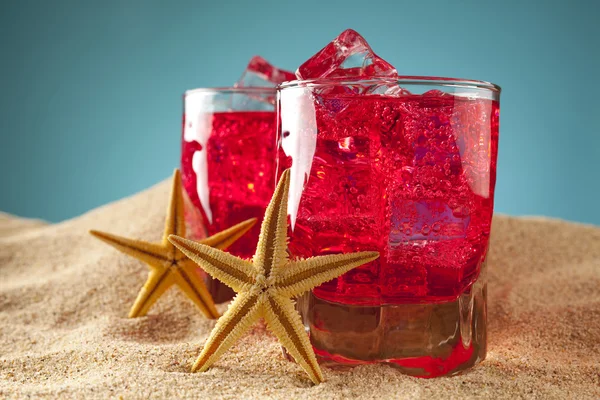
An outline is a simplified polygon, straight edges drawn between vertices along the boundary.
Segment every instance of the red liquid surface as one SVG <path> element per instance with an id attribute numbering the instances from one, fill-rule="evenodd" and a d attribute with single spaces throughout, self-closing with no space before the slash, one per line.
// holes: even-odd
<path id="1" fill-rule="evenodd" d="M 370 250 L 381 251 L 379 260 L 357 268 L 313 290 L 315 296 L 333 302 L 352 305 L 374 305 L 452 301 L 476 280 L 487 250 L 493 207 L 493 194 L 496 176 L 499 108 L 496 101 L 481 99 L 470 99 L 432 91 L 421 95 L 407 95 L 396 97 L 378 95 L 314 94 L 317 134 L 316 148 L 309 177 L 302 193 L 295 228 L 291 233 L 290 252 L 296 256 L 309 256 Z"/>
<path id="2" fill-rule="evenodd" d="M 227 250 L 233 254 L 246 258 L 252 257 L 257 243 L 261 222 L 266 208 L 274 190 L 276 157 L 275 112 L 245 111 L 243 112 L 219 112 L 207 116 L 211 123 L 206 126 L 210 131 L 205 148 L 197 141 L 182 141 L 182 176 L 183 184 L 191 201 L 201 212 L 208 235 L 217 233 L 249 218 L 258 218 L 258 223 Z M 191 162 L 198 151 L 197 157 L 203 157 L 208 173 L 206 183 L 199 179 Z M 209 194 L 209 204 L 202 205 L 198 191 Z M 212 223 L 207 215 L 207 205 L 212 213 Z M 186 121 L 184 116 L 184 130 Z"/>

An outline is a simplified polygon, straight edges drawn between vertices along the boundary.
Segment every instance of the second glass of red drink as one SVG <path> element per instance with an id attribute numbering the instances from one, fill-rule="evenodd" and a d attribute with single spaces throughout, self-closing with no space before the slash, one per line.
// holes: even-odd
<path id="1" fill-rule="evenodd" d="M 187 208 L 187 219 L 197 239 L 217 233 L 249 218 L 257 218 L 258 222 L 251 230 L 228 249 L 231 253 L 244 258 L 252 258 L 255 249 L 263 215 L 275 187 L 276 143 L 275 88 L 261 87 L 234 87 L 230 88 L 213 88 L 190 90 L 184 94 L 184 110 L 181 167 L 183 184 L 191 203 Z M 216 303 L 220 303 L 231 299 L 234 293 L 231 289 L 206 275 L 207 286 Z"/>

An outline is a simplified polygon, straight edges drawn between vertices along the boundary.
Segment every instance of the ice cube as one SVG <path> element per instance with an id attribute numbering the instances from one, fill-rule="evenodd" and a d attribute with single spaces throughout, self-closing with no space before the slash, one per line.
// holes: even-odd
<path id="1" fill-rule="evenodd" d="M 411 242 L 432 241 L 440 241 L 456 239 L 465 239 L 466 231 L 470 221 L 470 217 L 468 213 L 459 214 L 443 200 L 429 199 L 423 199 L 411 200 L 402 198 L 401 193 L 396 197 L 392 192 L 389 202 L 391 210 L 391 227 L 389 237 L 389 245 L 394 248 Z"/>
<path id="2" fill-rule="evenodd" d="M 254 56 L 251 60 L 240 78 L 234 85 L 234 87 L 241 88 L 267 88 L 266 90 L 254 91 L 245 91 L 232 94 L 228 108 L 238 110 L 269 111 L 274 111 L 274 106 L 276 99 L 276 92 L 275 87 L 282 82 L 295 79 L 295 75 L 291 72 L 280 69 L 272 65 L 262 57 L 258 56 Z"/>
<path id="3" fill-rule="evenodd" d="M 234 86 L 237 87 L 274 87 L 283 82 L 297 79 L 293 73 L 276 67 L 272 65 L 266 60 L 259 56 L 254 56 L 250 61 L 243 74 Z"/>
<path id="4" fill-rule="evenodd" d="M 276 93 L 274 86 L 271 92 L 239 92 L 234 93 L 228 98 L 229 102 L 228 106 L 231 110 L 240 111 L 275 111 Z"/>
<path id="5" fill-rule="evenodd" d="M 358 33 L 351 29 L 347 29 L 321 50 L 299 67 L 295 74 L 298 79 L 308 79 L 328 77 L 350 77 L 354 78 L 381 77 L 397 77 L 397 71 L 392 65 L 376 55 L 363 37 Z"/>
<path id="6" fill-rule="evenodd" d="M 388 96 L 397 97 L 402 96 L 406 96 L 411 94 L 409 91 L 401 87 L 396 85 L 397 86 L 392 86 L 387 89 L 384 94 Z"/>
<path id="7" fill-rule="evenodd" d="M 430 90 L 422 94 L 423 97 L 447 97 L 452 96 L 452 94 L 435 89 L 431 90 Z"/>
<path id="8" fill-rule="evenodd" d="M 398 85 L 397 81 L 390 82 L 386 82 L 373 85 L 367 88 L 363 93 L 370 94 L 374 94 L 383 95 L 387 96 L 394 97 L 406 96 L 412 94 L 408 90 Z"/>

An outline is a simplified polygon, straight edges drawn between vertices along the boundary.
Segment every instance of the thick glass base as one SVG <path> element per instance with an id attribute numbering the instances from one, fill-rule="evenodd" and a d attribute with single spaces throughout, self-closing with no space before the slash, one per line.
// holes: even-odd
<path id="1" fill-rule="evenodd" d="M 235 296 L 235 292 L 231 288 L 210 276 L 203 271 L 205 278 L 204 280 L 208 290 L 216 304 L 224 303 L 230 301 Z"/>
<path id="2" fill-rule="evenodd" d="M 200 241 L 208 236 L 206 227 L 202 216 L 199 209 L 192 204 L 186 191 L 184 189 L 183 191 L 186 229 L 188 239 Z M 198 267 L 199 273 L 203 276 L 205 284 L 215 303 L 218 304 L 226 302 L 230 300 L 235 296 L 235 292 L 230 288 L 212 277 Z"/>
<path id="3" fill-rule="evenodd" d="M 484 263 L 478 280 L 454 301 L 442 303 L 385 305 L 380 307 L 347 305 L 321 300 L 309 292 L 298 300 L 297 307 L 301 314 L 320 363 L 329 367 L 346 367 L 374 363 L 386 363 L 409 375 L 426 378 L 457 374 L 485 359 L 487 338 L 486 323 L 486 272 Z"/>

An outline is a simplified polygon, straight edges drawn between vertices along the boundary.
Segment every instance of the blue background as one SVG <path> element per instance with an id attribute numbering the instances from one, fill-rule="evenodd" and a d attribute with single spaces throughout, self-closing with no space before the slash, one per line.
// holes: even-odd
<path id="1" fill-rule="evenodd" d="M 503 86 L 496 210 L 503 213 L 545 215 L 600 224 L 600 107 L 599 96 L 600 10 L 599 1 L 349 1 L 158 1 L 146 0 L 96 1 L 1 1 L 0 5 L 0 211 L 58 221 L 138 191 L 168 177 L 179 162 L 182 91 L 192 87 L 232 85 L 252 55 L 261 54 L 275 64 L 292 70 L 349 26 L 361 32 L 379 54 L 395 65 L 401 74 L 451 76 L 492 81 Z"/>

